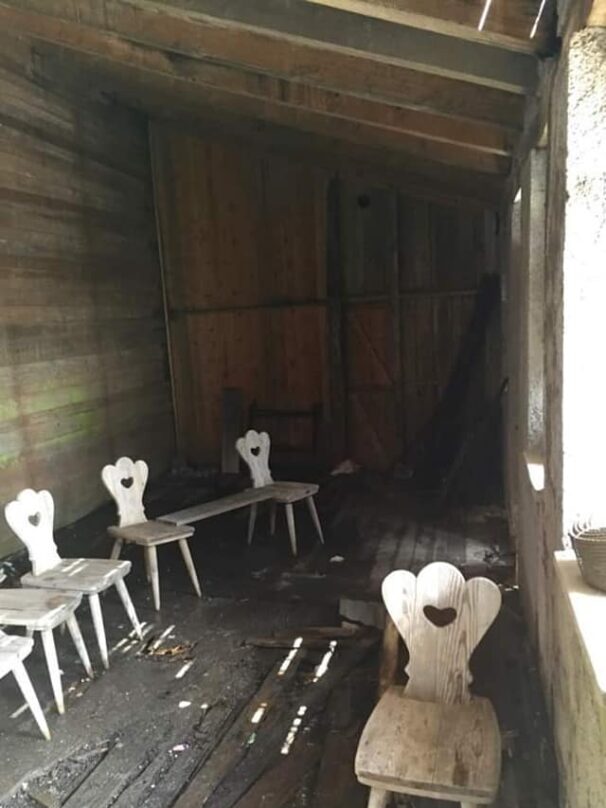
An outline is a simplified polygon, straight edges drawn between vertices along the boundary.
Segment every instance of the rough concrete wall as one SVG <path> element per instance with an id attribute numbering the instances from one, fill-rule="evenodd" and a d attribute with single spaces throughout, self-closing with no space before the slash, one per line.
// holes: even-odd
<path id="1" fill-rule="evenodd" d="M 596 454 L 603 456 L 606 426 L 603 414 L 603 372 L 595 363 L 602 353 L 599 331 L 604 318 L 603 303 L 606 298 L 606 215 L 606 31 L 586 30 L 573 37 L 570 54 L 562 55 L 553 86 L 550 120 L 544 328 L 545 332 L 545 489 L 540 494 L 532 488 L 524 459 L 524 419 L 530 397 L 526 373 L 527 329 L 524 321 L 526 282 L 515 262 L 510 266 L 509 334 L 511 342 L 509 373 L 514 379 L 508 434 L 511 489 L 510 502 L 519 553 L 520 583 L 537 649 L 549 707 L 552 715 L 562 782 L 562 805 L 568 808 L 595 808 L 606 805 L 606 709 L 581 647 L 574 620 L 555 574 L 552 551 L 562 546 L 564 535 L 573 517 L 596 502 L 596 468 L 589 469 Z M 603 490 L 603 475 L 598 472 L 599 485 Z"/>
<path id="2" fill-rule="evenodd" d="M 173 436 L 172 415 L 145 120 L 127 111 L 88 103 L 39 86 L 32 77 L 31 50 L 26 41 L 0 37 L 0 357 L 0 506 L 25 487 L 49 488 L 55 497 L 58 525 L 70 522 L 108 498 L 99 478 L 101 466 L 125 453 L 146 457 L 154 473 L 166 467 L 172 454 Z M 0 556 L 21 547 L 0 516 Z"/>

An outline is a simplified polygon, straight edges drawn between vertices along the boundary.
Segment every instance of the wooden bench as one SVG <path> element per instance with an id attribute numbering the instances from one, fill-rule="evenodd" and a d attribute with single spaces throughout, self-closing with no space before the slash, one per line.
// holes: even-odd
<path id="1" fill-rule="evenodd" d="M 196 522 L 204 520 L 226 513 L 257 504 L 261 502 L 275 500 L 276 494 L 275 490 L 276 486 L 269 485 L 259 488 L 250 488 L 240 492 L 161 516 L 157 521 L 168 523 L 179 526 L 192 524 Z"/>

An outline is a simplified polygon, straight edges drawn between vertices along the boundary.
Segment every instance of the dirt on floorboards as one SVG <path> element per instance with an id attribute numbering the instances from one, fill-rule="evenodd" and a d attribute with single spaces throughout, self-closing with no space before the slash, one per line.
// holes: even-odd
<path id="1" fill-rule="evenodd" d="M 471 574 L 485 573 L 506 584 L 514 569 L 502 518 L 495 509 L 436 515 L 377 478 L 355 478 L 325 485 L 319 504 L 327 538 L 326 548 L 318 548 L 304 508 L 296 516 L 301 548 L 299 559 L 290 559 L 285 525 L 280 521 L 277 535 L 271 538 L 261 513 L 253 546 L 246 548 L 246 511 L 200 524 L 191 545 L 205 597 L 196 599 L 175 546 L 160 548 L 162 613 L 154 612 L 139 548 L 130 547 L 125 554 L 134 564 L 127 581 L 145 631 L 143 643 L 133 639 L 122 607 L 112 591 L 102 599 L 111 656 L 109 672 L 102 672 L 87 606 L 78 611 L 96 675 L 93 682 L 85 679 L 68 635 L 55 632 L 68 706 L 64 717 L 56 714 L 39 641 L 27 663 L 54 735 L 50 744 L 41 739 L 9 676 L 0 685 L 0 805 L 4 808 L 195 808 L 353 808 L 365 806 L 368 792 L 354 780 L 353 759 L 359 734 L 376 698 L 379 631 L 363 629 L 354 637 L 305 633 L 311 626 L 339 627 L 339 599 L 377 603 L 381 577 L 396 566 L 417 569 L 435 558 L 453 561 Z M 526 637 L 517 591 L 505 585 L 503 611 L 472 661 L 476 691 L 493 699 L 505 738 L 503 780 L 499 804 L 502 808 L 555 808 L 557 801 L 556 769 L 534 663 Z M 63 555 L 108 555 L 110 546 L 104 529 L 115 520 L 112 508 L 103 508 L 58 535 Z M 147 515 L 154 516 L 217 495 L 203 479 L 172 477 L 150 491 Z M 398 797 L 400 806 L 427 804 Z M 304 637 L 299 649 L 291 647 L 298 636 Z"/>

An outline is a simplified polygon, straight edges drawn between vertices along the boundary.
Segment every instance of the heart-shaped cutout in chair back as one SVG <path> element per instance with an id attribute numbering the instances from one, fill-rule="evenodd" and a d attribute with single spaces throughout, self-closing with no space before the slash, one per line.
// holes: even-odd
<path id="1" fill-rule="evenodd" d="M 40 523 L 41 519 L 41 515 L 39 511 L 29 515 L 28 518 L 29 523 L 34 527 L 38 527 Z"/>
<path id="2" fill-rule="evenodd" d="M 457 619 L 457 610 L 451 607 L 442 608 L 438 608 L 432 605 L 426 605 L 423 609 L 423 613 L 428 621 L 437 628 L 444 628 L 452 624 Z"/>
<path id="3" fill-rule="evenodd" d="M 259 446 L 253 446 L 255 447 L 250 447 L 250 451 L 253 456 L 258 457 L 260 453 L 261 449 Z"/>
<path id="4" fill-rule="evenodd" d="M 126 477 L 121 479 L 121 484 L 124 488 L 129 489 L 132 487 L 134 480 L 132 476 L 130 477 Z"/>

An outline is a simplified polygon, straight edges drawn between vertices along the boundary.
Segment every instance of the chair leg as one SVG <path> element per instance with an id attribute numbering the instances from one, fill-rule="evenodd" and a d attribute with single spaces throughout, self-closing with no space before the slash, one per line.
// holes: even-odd
<path id="1" fill-rule="evenodd" d="M 297 540 L 295 524 L 293 507 L 292 503 L 286 503 L 285 506 L 287 522 L 291 545 L 291 549 L 294 556 L 297 556 Z"/>
<path id="2" fill-rule="evenodd" d="M 144 551 L 146 558 L 146 565 L 151 582 L 154 606 L 157 612 L 160 610 L 160 594 L 159 575 L 157 555 L 157 548 L 154 546 L 145 546 Z"/>
<path id="3" fill-rule="evenodd" d="M 386 808 L 391 800 L 391 792 L 371 787 L 367 808 Z"/>
<path id="4" fill-rule="evenodd" d="M 143 547 L 144 564 L 145 568 L 146 579 L 148 583 L 151 583 L 151 575 L 149 567 L 149 559 L 148 554 L 145 547 Z"/>
<path id="5" fill-rule="evenodd" d="M 93 678 L 94 674 L 88 653 L 76 616 L 72 613 L 66 620 L 67 626 L 81 661 L 89 678 Z"/>
<path id="6" fill-rule="evenodd" d="M 200 585 L 197 574 L 191 554 L 187 539 L 179 539 L 179 544 L 184 561 L 194 587 L 198 597 L 201 598 L 202 594 Z"/>
<path id="7" fill-rule="evenodd" d="M 276 501 L 271 501 L 270 508 L 270 535 L 275 535 L 276 525 L 277 512 L 278 508 Z"/>
<path id="8" fill-rule="evenodd" d="M 18 661 L 15 665 L 12 671 L 16 681 L 27 704 L 43 736 L 48 740 L 51 738 L 50 731 L 43 711 L 40 704 L 32 683 L 23 662 Z"/>
<path id="9" fill-rule="evenodd" d="M 324 544 L 324 539 L 323 532 L 313 497 L 314 496 L 306 497 L 306 500 L 311 517 L 317 533 L 321 543 Z"/>
<path id="10" fill-rule="evenodd" d="M 104 669 L 109 669 L 109 661 L 106 637 L 103 618 L 99 596 L 98 594 L 91 594 L 89 597 L 89 603 L 99 649 Z"/>
<path id="11" fill-rule="evenodd" d="M 123 579 L 119 579 L 115 585 L 125 610 L 130 621 L 139 640 L 143 639 L 142 630 L 136 611 L 125 583 Z"/>
<path id="12" fill-rule="evenodd" d="M 247 539 L 247 544 L 251 546 L 253 537 L 258 507 L 258 503 L 253 503 L 250 508 L 249 517 Z"/>
<path id="13" fill-rule="evenodd" d="M 122 539 L 116 538 L 113 545 L 112 550 L 110 554 L 110 559 L 117 560 L 120 556 L 124 541 Z"/>
<path id="14" fill-rule="evenodd" d="M 43 645 L 56 706 L 59 713 L 64 714 L 65 710 L 61 679 L 61 672 L 59 667 L 53 633 L 52 629 L 47 629 L 41 632 Z"/>

